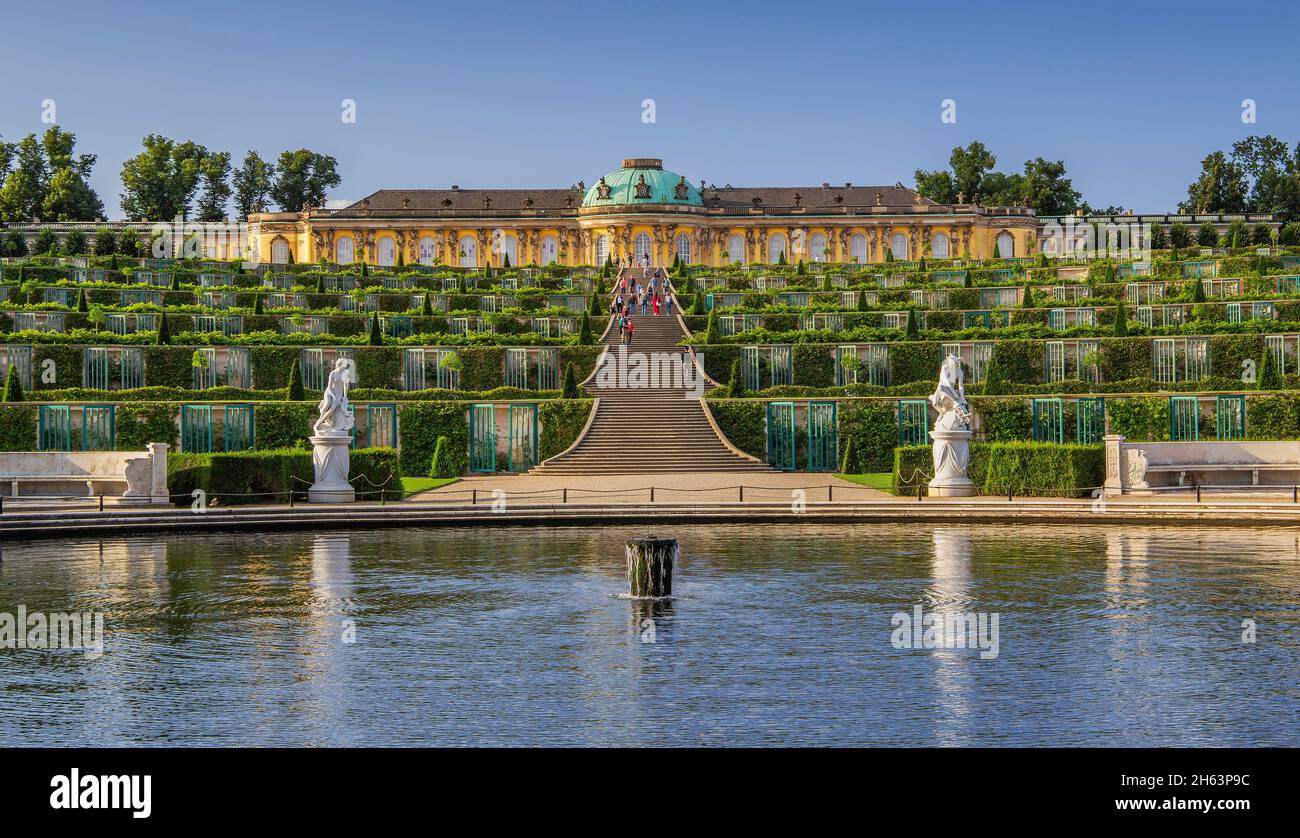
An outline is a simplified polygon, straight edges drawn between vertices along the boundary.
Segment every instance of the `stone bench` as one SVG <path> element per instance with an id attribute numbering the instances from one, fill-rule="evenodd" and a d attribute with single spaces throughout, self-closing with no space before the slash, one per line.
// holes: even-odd
<path id="1" fill-rule="evenodd" d="M 1288 487 L 1300 483 L 1300 441 L 1217 441 L 1129 443 L 1121 436 L 1108 435 L 1104 438 L 1106 453 L 1106 495 L 1113 496 L 1123 494 L 1150 494 L 1162 489 L 1190 488 L 1196 486 L 1228 489 L 1235 488 L 1249 489 L 1269 486 Z"/>
<path id="2" fill-rule="evenodd" d="M 16 499 L 27 497 L 93 497 L 101 495 L 123 504 L 168 502 L 166 459 L 168 444 L 150 443 L 145 452 L 109 451 L 71 452 L 0 452 L 0 494 Z"/>

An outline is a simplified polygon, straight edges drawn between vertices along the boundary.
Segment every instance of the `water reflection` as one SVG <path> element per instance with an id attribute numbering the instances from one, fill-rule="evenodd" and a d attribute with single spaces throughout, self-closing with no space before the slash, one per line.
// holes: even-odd
<path id="1" fill-rule="evenodd" d="M 0 687 L 7 701 L 0 744 L 787 744 L 1296 745 L 1300 701 L 1294 676 L 1300 657 L 1300 564 L 1296 529 L 1091 528 L 716 526 L 678 528 L 683 557 L 674 575 L 674 601 L 623 600 L 625 531 L 618 528 L 366 531 L 9 543 L 0 566 L 0 609 L 105 610 L 108 652 L 98 660 L 0 649 Z M 890 641 L 889 615 L 919 604 L 931 614 L 1000 613 L 1000 655 L 985 661 L 974 649 L 895 648 Z M 1242 643 L 1240 624 L 1247 616 L 1260 624 L 1258 643 Z"/>
<path id="2" fill-rule="evenodd" d="M 970 649 L 948 649 L 941 647 L 929 650 L 935 664 L 931 676 L 940 713 L 935 732 L 937 745 L 958 745 L 967 743 L 971 713 L 968 695 L 971 685 L 966 670 L 971 665 L 991 665 L 981 660 Z M 960 528 L 938 527 L 932 535 L 933 551 L 930 611 L 945 618 L 956 617 L 966 611 L 971 601 L 971 548 L 969 531 Z"/>

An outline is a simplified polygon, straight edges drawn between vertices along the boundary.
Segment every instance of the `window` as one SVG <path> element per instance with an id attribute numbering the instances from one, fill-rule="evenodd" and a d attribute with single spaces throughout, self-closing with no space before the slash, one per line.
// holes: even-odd
<path id="1" fill-rule="evenodd" d="M 768 240 L 768 252 L 769 260 L 772 264 L 776 264 L 786 254 L 787 244 L 786 237 L 782 234 L 772 234 Z"/>
<path id="2" fill-rule="evenodd" d="M 336 262 L 341 265 L 351 264 L 355 258 L 355 247 L 354 240 L 350 237 L 343 237 L 338 239 L 335 246 L 336 252 Z"/>
<path id="3" fill-rule="evenodd" d="M 894 258 L 898 260 L 909 260 L 909 247 L 907 237 L 901 233 L 895 233 L 891 239 L 891 252 Z"/>
<path id="4" fill-rule="evenodd" d="M 459 263 L 461 267 L 470 268 L 477 267 L 477 242 L 473 237 L 466 236 L 460 239 L 459 246 Z"/>
<path id="5" fill-rule="evenodd" d="M 815 262 L 826 261 L 827 240 L 825 235 L 821 234 L 815 234 L 810 239 L 810 260 Z"/>
<path id="6" fill-rule="evenodd" d="M 420 238 L 418 244 L 418 260 L 423 265 L 433 265 L 436 257 L 436 247 L 435 240 L 431 237 L 426 236 Z"/>
<path id="7" fill-rule="evenodd" d="M 681 263 L 688 264 L 691 259 L 691 248 L 690 237 L 684 233 L 678 235 L 676 239 L 676 254 Z"/>
<path id="8" fill-rule="evenodd" d="M 396 244 L 393 238 L 388 236 L 381 236 L 376 243 L 376 251 L 377 265 L 384 267 L 391 267 L 396 265 Z"/>
<path id="9" fill-rule="evenodd" d="M 282 238 L 278 238 L 272 242 L 271 255 L 271 260 L 273 264 L 286 264 L 289 259 L 289 245 L 287 241 Z"/>
<path id="10" fill-rule="evenodd" d="M 541 253 L 540 263 L 544 266 L 558 262 L 558 242 L 555 236 L 548 235 L 542 238 L 540 243 Z"/>
<path id="11" fill-rule="evenodd" d="M 1015 255 L 1014 240 L 1013 236 L 1009 232 L 1004 232 L 996 237 L 996 249 L 995 254 L 1000 258 L 1010 258 Z"/>
<path id="12" fill-rule="evenodd" d="M 728 262 L 733 264 L 738 263 L 743 264 L 746 260 L 746 250 L 745 239 L 739 235 L 732 235 L 728 240 Z"/>
<path id="13" fill-rule="evenodd" d="M 652 255 L 652 241 L 650 235 L 644 232 L 637 235 L 634 240 L 634 257 L 638 265 L 643 259 L 649 259 Z"/>
<path id="14" fill-rule="evenodd" d="M 950 242 L 948 235 L 941 232 L 933 235 L 931 241 L 931 253 L 933 258 L 940 259 L 945 259 L 949 258 Z"/>
<path id="15" fill-rule="evenodd" d="M 501 239 L 501 266 L 505 267 L 508 259 L 508 264 L 512 267 L 517 267 L 519 264 L 518 251 L 518 240 L 510 236 L 503 236 Z"/>
<path id="16" fill-rule="evenodd" d="M 595 244 L 595 252 L 596 264 L 603 267 L 609 259 L 609 236 L 602 234 L 596 237 Z"/>
<path id="17" fill-rule="evenodd" d="M 865 264 L 867 260 L 867 240 L 865 235 L 861 234 L 855 234 L 850 241 L 850 257 L 852 262 L 859 264 Z"/>

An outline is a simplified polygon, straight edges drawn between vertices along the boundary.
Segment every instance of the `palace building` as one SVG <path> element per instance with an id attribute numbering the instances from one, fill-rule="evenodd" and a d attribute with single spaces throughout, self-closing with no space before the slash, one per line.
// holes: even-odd
<path id="1" fill-rule="evenodd" d="M 661 265 L 680 257 L 685 263 L 715 265 L 805 262 L 882 263 L 890 253 L 895 260 L 1025 256 L 1033 252 L 1038 220 L 1031 208 L 982 206 L 977 201 L 942 206 L 899 184 L 888 186 L 831 185 L 747 188 L 690 182 L 685 176 L 666 170 L 659 159 L 633 157 L 589 186 L 581 182 L 569 188 L 515 189 L 440 189 L 380 190 L 344 209 L 309 209 L 295 213 L 260 213 L 249 217 L 248 232 L 264 262 L 365 262 L 376 266 L 441 265 L 463 267 L 539 265 L 597 265 L 630 257 Z"/>

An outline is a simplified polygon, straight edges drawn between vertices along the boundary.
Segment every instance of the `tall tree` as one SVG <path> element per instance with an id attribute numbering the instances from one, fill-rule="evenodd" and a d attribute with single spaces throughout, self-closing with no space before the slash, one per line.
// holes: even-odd
<path id="1" fill-rule="evenodd" d="M 1070 215 L 1080 206 L 1081 194 L 1073 188 L 1071 180 L 1066 177 L 1066 168 L 1063 161 L 1050 161 L 1040 157 L 1025 162 L 1020 197 L 1041 215 Z"/>
<path id="2" fill-rule="evenodd" d="M 996 158 L 980 141 L 974 141 L 964 148 L 954 148 L 949 161 L 953 173 L 955 190 L 960 194 L 964 193 L 965 199 L 969 202 L 980 190 L 981 183 L 986 173 L 992 171 L 996 163 Z"/>
<path id="3" fill-rule="evenodd" d="M 305 206 L 318 207 L 324 204 L 326 190 L 337 186 L 342 182 L 337 172 L 337 161 L 331 156 L 318 154 L 307 149 L 300 149 L 296 151 L 286 151 L 281 154 L 277 163 L 278 177 L 271 190 L 271 196 L 282 211 L 297 212 Z"/>
<path id="4" fill-rule="evenodd" d="M 923 197 L 941 204 L 956 204 L 956 191 L 954 187 L 952 175 L 947 170 L 925 171 L 917 168 L 915 175 L 916 191 Z"/>
<path id="5" fill-rule="evenodd" d="M 34 134 L 29 134 L 14 146 L 11 168 L 0 191 L 0 219 L 12 222 L 40 220 L 44 197 L 47 188 L 48 170 L 44 149 Z"/>
<path id="6" fill-rule="evenodd" d="M 235 170 L 232 178 L 235 207 L 240 220 L 245 220 L 250 213 L 262 211 L 266 209 L 275 176 L 275 167 L 261 158 L 256 151 L 249 150 L 241 166 Z"/>
<path id="7" fill-rule="evenodd" d="M 160 135 L 150 134 L 143 139 L 144 151 L 124 162 L 121 177 L 123 186 L 122 207 L 130 221 L 170 220 L 177 216 L 188 217 L 193 199 L 201 181 L 203 161 L 210 155 L 207 149 L 193 141 L 177 142 Z"/>
<path id="8" fill-rule="evenodd" d="M 199 165 L 201 188 L 201 193 L 197 202 L 197 214 L 200 221 L 221 221 L 227 216 L 226 207 L 232 191 L 229 182 L 231 170 L 231 156 L 229 152 L 214 152 L 204 157 Z"/>
<path id="9" fill-rule="evenodd" d="M 1237 213 L 1246 211 L 1248 187 L 1245 171 L 1241 164 L 1220 151 L 1215 151 L 1202 160 L 1202 174 L 1188 188 L 1188 198 L 1178 206 L 1192 213 Z"/>

